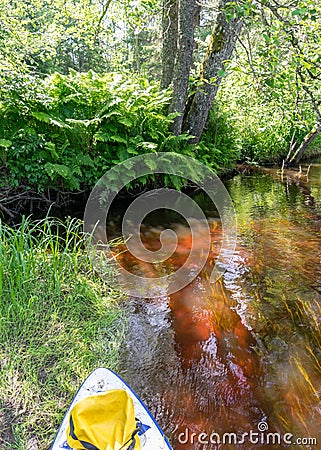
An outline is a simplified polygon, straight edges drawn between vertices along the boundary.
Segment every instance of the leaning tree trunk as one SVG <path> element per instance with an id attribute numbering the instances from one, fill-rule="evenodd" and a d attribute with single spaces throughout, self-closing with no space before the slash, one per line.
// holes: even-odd
<path id="1" fill-rule="evenodd" d="M 320 133 L 321 131 L 321 122 L 317 122 L 316 124 L 310 132 L 306 135 L 301 143 L 294 153 L 288 161 L 290 164 L 295 162 L 296 164 L 301 159 L 304 153 L 308 147 L 316 138 Z"/>
<path id="2" fill-rule="evenodd" d="M 213 30 L 209 46 L 201 67 L 199 77 L 201 84 L 194 95 L 189 100 L 184 116 L 183 130 L 193 136 L 190 141 L 192 143 L 198 143 L 207 120 L 210 109 L 212 107 L 214 99 L 218 90 L 221 79 L 220 70 L 224 71 L 224 61 L 229 60 L 235 48 L 237 39 L 243 26 L 243 22 L 241 17 L 237 17 L 227 21 L 226 16 L 224 11 L 232 0 L 220 0 L 219 7 L 219 12 Z"/>
<path id="3" fill-rule="evenodd" d="M 169 108 L 169 112 L 177 112 L 178 114 L 175 118 L 172 125 L 171 130 L 175 135 L 181 135 L 184 110 L 187 95 L 189 78 L 192 62 L 194 39 L 194 12 L 196 4 L 196 0 L 179 0 L 179 16 L 178 27 L 179 31 L 177 55 L 172 85 L 173 85 L 173 91 L 172 100 Z"/>
<path id="4" fill-rule="evenodd" d="M 178 0 L 163 0 L 162 38 L 162 69 L 161 88 L 165 89 L 172 83 L 175 64 L 177 54 L 178 36 Z"/>

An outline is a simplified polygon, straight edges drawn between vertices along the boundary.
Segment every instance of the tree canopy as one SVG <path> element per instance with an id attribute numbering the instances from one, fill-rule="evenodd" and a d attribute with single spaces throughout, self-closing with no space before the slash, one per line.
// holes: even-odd
<path id="1" fill-rule="evenodd" d="M 41 190 L 46 188 L 78 190 L 93 183 L 111 165 L 145 151 L 172 150 L 194 155 L 217 171 L 232 165 L 237 161 L 268 162 L 296 162 L 304 155 L 308 146 L 317 139 L 321 129 L 320 93 L 321 61 L 320 3 L 312 0 L 213 0 L 201 3 L 194 0 L 125 0 L 112 2 L 108 0 L 51 1 L 45 0 L 3 0 L 0 6 L 0 106 L 2 118 L 0 128 L 1 185 L 5 187 L 22 185 Z"/>

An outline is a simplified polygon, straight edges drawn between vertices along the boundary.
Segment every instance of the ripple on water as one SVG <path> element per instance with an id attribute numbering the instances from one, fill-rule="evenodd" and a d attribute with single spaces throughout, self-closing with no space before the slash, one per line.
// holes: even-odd
<path id="1" fill-rule="evenodd" d="M 194 282 L 169 298 L 164 295 L 156 299 L 132 298 L 125 301 L 129 323 L 125 345 L 120 355 L 122 375 L 140 395 L 171 439 L 174 449 L 213 450 L 227 448 L 252 450 L 266 447 L 247 443 L 229 446 L 195 444 L 181 445 L 177 437 L 187 429 L 192 433 L 231 432 L 242 433 L 256 430 L 259 421 L 267 421 L 270 431 L 291 432 L 297 436 L 315 436 L 320 438 L 321 410 L 320 406 L 321 386 L 320 346 L 321 300 L 321 241 L 315 209 L 306 203 L 307 193 L 288 181 L 281 183 L 269 175 L 260 175 L 251 177 L 235 177 L 228 186 L 235 205 L 238 219 L 238 244 L 234 258 L 222 281 L 214 286 L 208 284 L 209 273 L 218 250 L 221 237 L 220 225 L 216 223 L 213 237 L 214 251 L 204 269 Z M 186 226 L 175 227 L 181 235 L 179 254 L 170 258 L 170 268 L 177 268 L 185 261 L 190 242 Z M 152 228 L 145 225 L 142 229 L 143 239 L 157 249 L 157 243 L 153 243 L 160 231 L 159 227 Z M 129 265 L 135 270 L 151 269 L 129 261 Z M 201 235 L 197 246 L 202 247 Z M 321 203 L 321 196 L 315 204 Z"/>

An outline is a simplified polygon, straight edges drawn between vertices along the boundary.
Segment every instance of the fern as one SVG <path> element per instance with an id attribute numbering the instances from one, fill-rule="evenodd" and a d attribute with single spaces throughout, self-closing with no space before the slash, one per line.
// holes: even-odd
<path id="1" fill-rule="evenodd" d="M 54 74 L 41 81 L 28 90 L 28 95 L 22 96 L 18 102 L 14 102 L 9 99 L 0 105 L 3 120 L 0 126 L 0 141 L 1 157 L 5 162 L 11 182 L 16 184 L 23 183 L 41 190 L 51 187 L 58 189 L 77 189 L 81 186 L 92 187 L 103 174 L 113 166 L 134 156 L 150 152 L 175 151 L 187 154 L 192 154 L 187 144 L 188 136 L 172 136 L 168 130 L 174 115 L 167 116 L 163 113 L 169 100 L 168 92 L 161 92 L 157 86 L 144 79 L 128 79 L 117 74 L 98 75 L 93 72 L 81 73 L 70 71 L 69 75 Z M 148 183 L 148 177 L 142 177 L 135 185 Z M 169 178 L 168 183 L 178 188 L 177 179 Z"/>

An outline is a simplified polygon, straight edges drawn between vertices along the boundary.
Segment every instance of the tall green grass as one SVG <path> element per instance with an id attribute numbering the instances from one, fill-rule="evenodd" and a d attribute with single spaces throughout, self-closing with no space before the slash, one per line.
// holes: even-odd
<path id="1" fill-rule="evenodd" d="M 75 220 L 69 220 L 65 224 L 55 219 L 48 219 L 34 223 L 25 218 L 18 227 L 12 228 L 0 222 L 0 424 L 0 448 L 6 450 L 47 449 L 70 401 L 80 383 L 92 369 L 100 365 L 117 368 L 117 356 L 124 334 L 124 317 L 118 302 L 120 294 L 94 274 L 86 248 L 86 239 L 82 232 L 82 224 Z"/>

